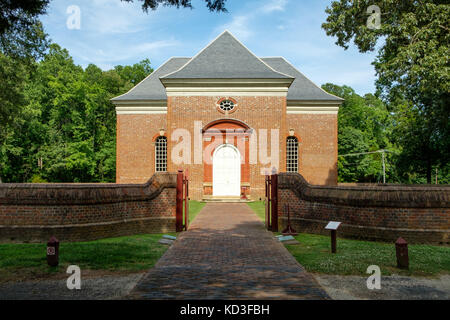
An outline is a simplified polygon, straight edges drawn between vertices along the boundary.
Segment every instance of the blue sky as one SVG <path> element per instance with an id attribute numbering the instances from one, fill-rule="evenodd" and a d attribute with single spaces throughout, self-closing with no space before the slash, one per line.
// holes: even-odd
<path id="1" fill-rule="evenodd" d="M 362 54 L 354 47 L 345 50 L 334 44 L 334 39 L 327 36 L 321 26 L 326 18 L 325 9 L 332 0 L 227 0 L 228 13 L 210 13 L 202 0 L 193 0 L 194 10 L 162 7 L 147 14 L 142 11 L 140 2 L 129 3 L 118 0 L 52 0 L 47 15 L 42 17 L 45 29 L 52 41 L 68 49 L 76 63 L 85 67 L 92 62 L 106 71 L 116 65 L 134 64 L 148 57 L 155 69 L 170 57 L 192 57 L 227 28 L 231 32 L 259 57 L 283 56 L 314 82 L 320 85 L 327 82 L 350 85 L 360 94 L 374 92 L 375 71 L 371 63 L 375 57 L 374 53 Z M 66 22 L 69 16 L 66 9 L 71 5 L 77 5 L 81 11 L 81 26 L 79 30 L 67 28 Z"/>

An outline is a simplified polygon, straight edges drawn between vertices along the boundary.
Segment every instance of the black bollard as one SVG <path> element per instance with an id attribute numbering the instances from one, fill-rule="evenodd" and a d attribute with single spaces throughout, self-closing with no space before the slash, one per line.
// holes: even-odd
<path id="1" fill-rule="evenodd" d="M 58 265 L 59 263 L 59 240 L 55 238 L 57 237 L 52 236 L 48 242 L 47 245 L 47 262 L 49 266 L 53 266 L 54 267 Z"/>
<path id="2" fill-rule="evenodd" d="M 396 251 L 397 263 L 397 267 L 403 269 L 409 269 L 409 261 L 408 248 L 408 244 L 405 239 L 399 237 L 395 243 Z"/>

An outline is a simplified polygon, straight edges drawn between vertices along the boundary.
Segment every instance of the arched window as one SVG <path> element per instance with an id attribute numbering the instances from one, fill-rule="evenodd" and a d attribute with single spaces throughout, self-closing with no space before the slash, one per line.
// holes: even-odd
<path id="1" fill-rule="evenodd" d="M 163 172 L 167 171 L 167 138 L 163 136 L 161 136 L 156 139 L 155 146 L 155 171 L 158 172 Z"/>
<path id="2" fill-rule="evenodd" d="M 298 140 L 295 136 L 291 136 L 287 138 L 286 161 L 286 168 L 287 172 L 298 172 Z"/>

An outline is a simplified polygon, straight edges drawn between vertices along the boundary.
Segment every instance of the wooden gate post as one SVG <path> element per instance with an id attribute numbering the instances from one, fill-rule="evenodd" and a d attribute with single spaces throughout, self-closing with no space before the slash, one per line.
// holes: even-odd
<path id="1" fill-rule="evenodd" d="M 265 177 L 265 222 L 266 228 L 267 230 L 271 230 L 270 217 L 270 205 L 271 207 L 270 200 L 270 177 L 271 176 L 267 175 Z"/>
<path id="2" fill-rule="evenodd" d="M 177 176 L 176 197 L 176 232 L 182 232 L 183 230 L 183 170 L 178 170 Z"/>
<path id="3" fill-rule="evenodd" d="M 278 179 L 278 175 L 274 173 L 271 177 L 271 219 L 272 231 L 274 232 L 278 232 Z"/>
<path id="4" fill-rule="evenodd" d="M 185 218 L 184 225 L 184 230 L 187 231 L 189 226 L 189 183 L 187 171 L 186 170 L 186 175 L 184 178 L 184 220 Z"/>

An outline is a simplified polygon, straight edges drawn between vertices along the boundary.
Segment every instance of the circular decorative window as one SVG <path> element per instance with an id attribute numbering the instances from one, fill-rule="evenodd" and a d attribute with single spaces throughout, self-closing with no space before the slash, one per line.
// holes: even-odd
<path id="1" fill-rule="evenodd" d="M 227 112 L 228 112 L 232 111 L 235 107 L 235 103 L 233 101 L 229 100 L 224 100 L 220 102 L 219 107 L 222 111 Z"/>

